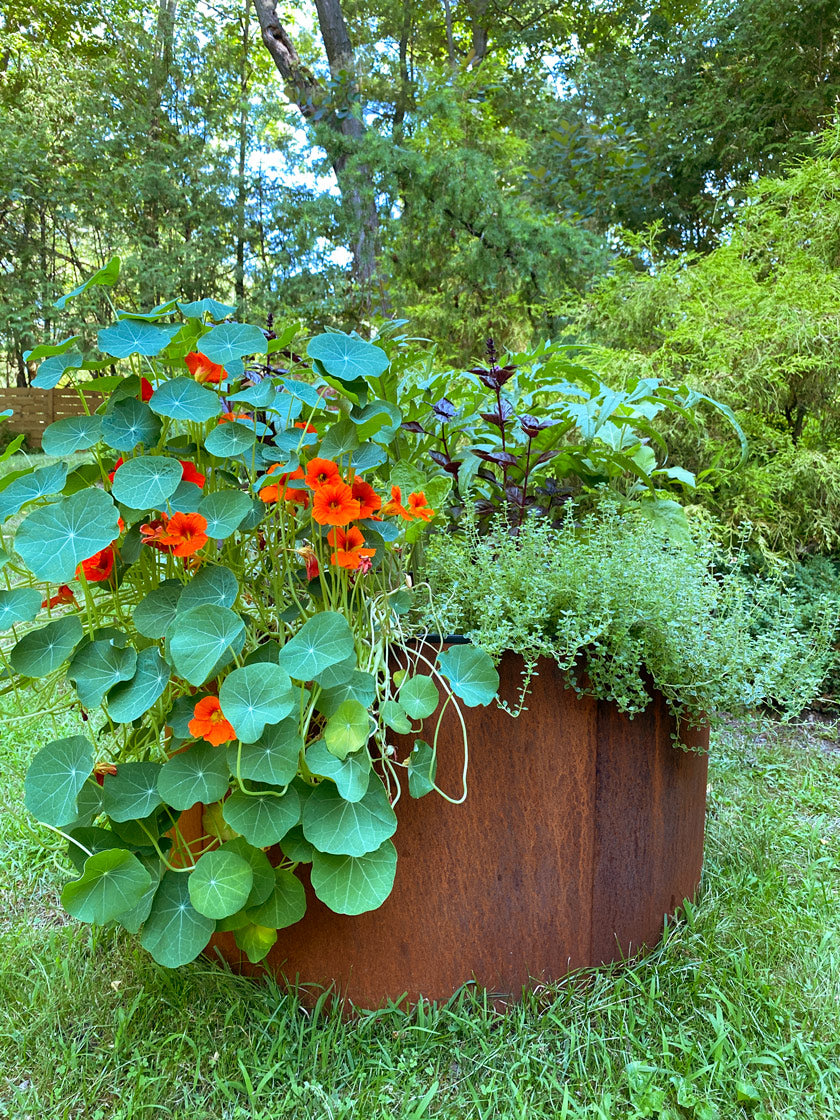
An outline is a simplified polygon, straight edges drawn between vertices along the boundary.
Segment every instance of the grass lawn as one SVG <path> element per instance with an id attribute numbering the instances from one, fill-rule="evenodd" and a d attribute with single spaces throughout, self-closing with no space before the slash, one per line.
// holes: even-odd
<path id="1" fill-rule="evenodd" d="M 840 1114 L 840 751 L 813 728 L 732 725 L 716 735 L 711 773 L 706 865 L 699 899 L 652 954 L 630 966 L 586 973 L 535 993 L 502 1015 L 487 1008 L 481 992 L 465 990 L 446 1005 L 365 1014 L 350 1023 L 323 1006 L 313 1013 L 270 983 L 252 983 L 203 961 L 173 973 L 157 967 L 131 939 L 110 929 L 93 931 L 63 917 L 56 897 L 66 868 L 60 839 L 34 827 L 22 809 L 21 785 L 27 759 L 43 742 L 76 729 L 70 716 L 57 722 L 43 716 L 2 724 L 0 762 L 6 775 L 0 811 L 4 880 L 0 927 L 0 1116 L 23 1120 L 119 1120 L 160 1117 L 188 1120 L 274 1120 L 279 1117 L 367 1118 L 695 1118 L 740 1117 L 820 1120 Z"/>

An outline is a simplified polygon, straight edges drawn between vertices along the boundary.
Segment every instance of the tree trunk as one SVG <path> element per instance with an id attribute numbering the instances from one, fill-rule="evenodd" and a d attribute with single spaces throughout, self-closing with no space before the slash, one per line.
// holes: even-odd
<path id="1" fill-rule="evenodd" d="M 371 169 L 362 163 L 356 163 L 352 157 L 365 133 L 365 124 L 356 116 L 347 111 L 341 117 L 332 112 L 324 119 L 337 141 L 332 144 L 322 131 L 319 140 L 324 144 L 336 175 L 341 196 L 350 217 L 352 231 L 350 248 L 353 259 L 352 273 L 369 304 L 377 267 L 378 214 L 371 184 Z M 302 64 L 290 36 L 280 22 L 276 10 L 276 0 L 254 0 L 263 40 L 279 72 L 286 83 L 286 93 L 296 104 L 307 123 L 321 118 L 320 107 L 328 100 L 327 92 L 308 68 Z M 350 76 L 351 94 L 358 90 L 355 74 L 355 54 L 339 0 L 315 0 L 322 38 L 333 78 L 344 72 Z"/>
<path id="2" fill-rule="evenodd" d="M 248 91 L 250 36 L 250 0 L 245 0 L 242 21 L 242 50 L 240 70 L 239 143 L 238 162 L 236 228 L 235 291 L 235 299 L 239 309 L 240 318 L 245 318 L 244 262 L 245 256 L 247 184 L 246 177 L 246 167 L 248 140 Z"/>

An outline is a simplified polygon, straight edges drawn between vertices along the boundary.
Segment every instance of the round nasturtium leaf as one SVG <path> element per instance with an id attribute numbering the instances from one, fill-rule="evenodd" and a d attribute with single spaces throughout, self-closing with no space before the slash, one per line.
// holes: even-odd
<path id="1" fill-rule="evenodd" d="M 28 515 L 17 531 L 15 547 L 29 569 L 36 578 L 59 584 L 70 582 L 74 577 L 78 564 L 107 546 L 119 536 L 118 511 L 110 495 L 99 489 L 87 489 L 35 510 Z"/>
<path id="2" fill-rule="evenodd" d="M 314 847 L 303 835 L 302 828 L 298 825 L 289 830 L 281 842 L 281 848 L 285 856 L 293 862 L 308 863 L 312 861 Z"/>
<path id="3" fill-rule="evenodd" d="M 25 780 L 25 806 L 36 818 L 46 824 L 56 827 L 62 827 L 76 820 L 78 812 L 77 804 L 80 791 L 92 772 L 94 763 L 93 747 L 85 736 L 73 736 L 51 742 L 36 754 L 27 772 Z"/>
<path id="4" fill-rule="evenodd" d="M 101 419 L 101 429 L 102 439 L 112 448 L 124 453 L 132 451 L 139 443 L 148 448 L 154 446 L 159 441 L 161 430 L 161 422 L 145 402 L 129 396 L 115 402 Z"/>
<path id="5" fill-rule="evenodd" d="M 151 647 L 141 651 L 137 658 L 137 666 L 133 677 L 129 680 L 115 685 L 107 695 L 106 704 L 110 718 L 116 723 L 128 723 L 138 718 L 151 708 L 164 691 L 170 677 L 169 669 L 156 648 Z"/>
<path id="6" fill-rule="evenodd" d="M 200 857 L 194 869 L 189 876 L 189 893 L 192 904 L 199 913 L 214 919 L 225 918 L 237 912 L 245 905 L 253 886 L 253 872 L 248 862 L 233 852 L 216 850 L 205 853 Z"/>
<path id="7" fill-rule="evenodd" d="M 349 699 L 343 701 L 329 718 L 324 729 L 324 739 L 327 749 L 337 758 L 343 760 L 350 754 L 361 749 L 368 741 L 371 731 L 371 719 L 368 710 L 357 700 Z"/>
<path id="8" fill-rule="evenodd" d="M 292 677 L 298 680 L 307 681 L 330 666 L 346 660 L 356 652 L 353 633 L 344 615 L 331 611 L 325 611 L 312 616 L 281 649 L 278 659 L 280 665 Z"/>
<path id="9" fill-rule="evenodd" d="M 182 480 L 167 503 L 167 512 L 172 513 L 176 512 L 191 513 L 197 512 L 202 496 L 202 488 L 191 482 Z"/>
<path id="10" fill-rule="evenodd" d="M 215 928 L 214 920 L 196 911 L 190 899 L 188 879 L 190 875 L 181 872 L 167 871 L 161 879 L 148 917 L 142 929 L 140 942 L 158 963 L 166 967 L 175 968 L 194 960 L 206 946 Z"/>
<path id="11" fill-rule="evenodd" d="M 62 490 L 65 484 L 67 475 L 67 466 L 62 462 L 25 473 L 14 479 L 0 491 L 0 522 L 18 512 L 26 504 L 48 495 L 54 494 Z"/>
<path id="12" fill-rule="evenodd" d="M 234 573 L 228 568 L 222 565 L 207 565 L 202 567 L 184 588 L 177 607 L 181 612 L 194 607 L 209 605 L 232 608 L 239 592 L 239 583 Z"/>
<path id="13" fill-rule="evenodd" d="M 133 509 L 161 509 L 176 490 L 182 479 L 183 468 L 177 459 L 155 455 L 142 455 L 124 462 L 117 470 L 112 483 L 112 493 L 115 500 Z"/>
<path id="14" fill-rule="evenodd" d="M 238 832 L 256 847 L 264 848 L 279 842 L 290 828 L 297 824 L 300 818 L 300 800 L 296 790 L 292 787 L 281 794 L 280 790 L 271 790 L 248 793 L 236 789 L 224 803 L 224 819 Z"/>
<path id="15" fill-rule="evenodd" d="M 92 447 L 100 440 L 102 433 L 102 417 L 94 415 L 82 415 L 63 418 L 46 427 L 42 436 L 42 450 L 48 455 L 61 457 Z"/>
<path id="16" fill-rule="evenodd" d="M 234 939 L 238 947 L 244 952 L 251 964 L 256 964 L 263 960 L 277 940 L 277 931 L 278 930 L 248 922 L 234 930 Z"/>
<path id="17" fill-rule="evenodd" d="M 334 912 L 349 915 L 355 915 L 378 908 L 391 892 L 395 876 L 397 857 L 396 850 L 391 840 L 387 840 L 375 850 L 360 857 L 343 856 L 326 854 L 316 850 L 313 854 L 311 877 L 311 883 L 317 897 Z"/>
<path id="18" fill-rule="evenodd" d="M 41 609 L 42 593 L 35 588 L 16 588 L 0 591 L 0 631 L 5 631 L 17 624 L 33 620 Z"/>
<path id="19" fill-rule="evenodd" d="M 232 852 L 246 861 L 251 868 L 253 875 L 253 885 L 245 906 L 252 907 L 258 905 L 269 897 L 274 887 L 274 870 L 264 852 L 250 843 L 242 836 L 238 836 L 223 843 L 218 850 L 225 852 Z"/>
<path id="20" fill-rule="evenodd" d="M 148 638 L 159 639 L 163 637 L 171 623 L 174 622 L 180 597 L 184 588 L 181 582 L 175 579 L 167 579 L 151 590 L 137 605 L 134 610 L 134 623 L 139 633 Z"/>
<path id="21" fill-rule="evenodd" d="M 160 880 L 162 868 L 157 852 L 149 855 L 135 853 L 143 866 L 149 873 L 149 885 L 136 904 L 131 908 L 117 915 L 116 921 L 131 934 L 136 936 L 141 926 L 149 916 L 153 902 Z"/>
<path id="22" fill-rule="evenodd" d="M 373 775 L 364 796 L 357 802 L 346 801 L 331 782 L 324 782 L 314 790 L 304 806 L 302 821 L 304 836 L 321 852 L 339 855 L 361 856 L 376 849 L 396 831 L 397 820 L 381 780 Z"/>
<path id="23" fill-rule="evenodd" d="M 104 776 L 102 791 L 102 809 L 113 821 L 122 822 L 145 818 L 155 811 L 162 803 L 158 787 L 158 779 L 162 769 L 160 764 L 151 761 L 121 763 L 117 768 L 117 774 Z"/>
<path id="24" fill-rule="evenodd" d="M 410 796 L 417 799 L 434 790 L 437 765 L 437 758 L 431 746 L 423 740 L 416 739 L 408 761 L 408 780 Z"/>
<path id="25" fill-rule="evenodd" d="M 213 539 L 226 539 L 235 531 L 252 508 L 252 502 L 248 495 L 236 490 L 223 490 L 215 493 L 204 495 L 199 504 L 198 511 L 207 521 L 207 536 Z"/>
<path id="26" fill-rule="evenodd" d="M 303 741 L 299 733 L 297 719 L 284 719 L 277 723 L 268 725 L 255 742 L 234 744 L 228 747 L 228 763 L 232 774 L 242 780 L 250 780 L 282 787 L 290 783 L 298 772 L 300 753 L 303 748 Z"/>
<path id="27" fill-rule="evenodd" d="M 238 739 L 245 743 L 253 743 L 262 735 L 266 724 L 276 724 L 289 715 L 295 704 L 296 695 L 288 674 L 277 665 L 263 662 L 234 669 L 225 679 L 218 694 L 224 716 L 232 725 Z"/>
<path id="28" fill-rule="evenodd" d="M 361 339 L 340 333 L 328 333 L 312 338 L 307 347 L 308 356 L 320 362 L 328 374 L 344 382 L 351 382 L 359 378 L 379 377 L 390 365 L 387 354 L 380 348 Z"/>
<path id="29" fill-rule="evenodd" d="M 189 377 L 177 377 L 162 384 L 157 388 L 148 403 L 153 412 L 173 419 L 198 422 L 202 423 L 218 416 L 223 409 L 216 393 L 204 387 Z"/>
<path id="30" fill-rule="evenodd" d="M 338 792 L 345 801 L 353 802 L 360 801 L 364 796 L 368 788 L 371 771 L 371 759 L 367 750 L 361 750 L 348 755 L 344 760 L 337 759 L 327 748 L 323 740 L 319 739 L 307 748 L 305 758 L 308 768 L 314 775 L 328 778 L 335 782 Z"/>
<path id="31" fill-rule="evenodd" d="M 413 719 L 423 719 L 433 714 L 440 701 L 439 692 L 432 679 L 427 675 L 418 674 L 403 682 L 399 692 L 399 701 L 409 717 Z"/>
<path id="32" fill-rule="evenodd" d="M 286 869 L 276 868 L 274 872 L 274 889 L 268 899 L 259 906 L 249 909 L 247 913 L 249 920 L 255 924 L 274 929 L 282 929 L 294 924 L 304 916 L 306 909 L 306 897 L 303 884 L 292 872 Z"/>
<path id="33" fill-rule="evenodd" d="M 212 298 L 207 297 L 196 301 L 188 302 L 180 302 L 176 304 L 185 317 L 200 318 L 207 314 L 214 319 L 223 319 L 235 313 L 237 307 L 224 304 Z"/>
<path id="34" fill-rule="evenodd" d="M 32 387 L 41 390 L 49 390 L 56 387 L 64 374 L 69 369 L 78 369 L 84 361 L 83 355 L 77 351 L 72 351 L 63 354 L 50 356 L 39 365 L 36 375 L 32 382 Z"/>
<path id="35" fill-rule="evenodd" d="M 399 701 L 387 700 L 380 707 L 380 717 L 387 727 L 399 734 L 409 734 L 413 729 L 405 711 Z"/>
<path id="36" fill-rule="evenodd" d="M 86 708 L 99 707 L 106 693 L 116 684 L 131 679 L 136 671 L 137 655 L 133 647 L 115 645 L 111 639 L 101 639 L 83 645 L 72 659 L 67 671 L 68 678 L 74 682 L 80 702 Z"/>
<path id="37" fill-rule="evenodd" d="M 201 742 L 175 755 L 164 764 L 158 775 L 158 790 L 164 802 L 177 810 L 186 810 L 198 802 L 209 803 L 220 800 L 228 790 L 229 774 L 225 752 L 210 744 Z"/>
<path id="38" fill-rule="evenodd" d="M 250 324 L 224 323 L 215 327 L 199 339 L 196 345 L 198 351 L 217 364 L 225 366 L 247 355 L 256 354 L 265 354 L 267 350 L 267 342 L 264 332 L 259 328 Z"/>
<path id="39" fill-rule="evenodd" d="M 256 433 L 254 427 L 248 427 L 236 421 L 232 421 L 215 427 L 205 438 L 204 445 L 207 451 L 212 455 L 218 458 L 231 458 L 243 454 L 252 448 L 256 439 Z"/>
<path id="40" fill-rule="evenodd" d="M 185 678 L 191 685 L 198 686 L 204 683 L 211 671 L 244 633 L 244 622 L 240 616 L 228 608 L 219 606 L 205 605 L 178 612 L 176 618 L 167 635 L 168 650 L 177 674 Z"/>
<path id="41" fill-rule="evenodd" d="M 491 702 L 498 693 L 499 677 L 490 657 L 484 650 L 472 645 L 455 645 L 438 655 L 438 669 L 449 681 L 455 695 L 468 706 L 485 706 Z"/>
<path id="42" fill-rule="evenodd" d="M 81 621 L 77 615 L 66 615 L 36 630 L 32 631 L 19 640 L 8 656 L 9 662 L 14 670 L 24 676 L 39 678 L 48 676 L 62 665 L 71 655 L 83 636 Z"/>
<path id="43" fill-rule="evenodd" d="M 103 924 L 136 906 L 150 886 L 151 876 L 135 854 L 120 848 L 113 848 L 94 854 L 86 860 L 81 878 L 67 883 L 62 891 L 61 897 L 62 905 L 72 916 L 82 921 Z"/>
<path id="44" fill-rule="evenodd" d="M 112 325 L 97 332 L 98 346 L 103 353 L 119 358 L 126 358 L 135 353 L 147 356 L 155 356 L 165 348 L 180 328 L 179 324 L 159 325 L 136 319 L 122 319 Z"/>
<path id="45" fill-rule="evenodd" d="M 328 666 L 313 676 L 313 680 L 325 689 L 332 689 L 347 684 L 357 669 L 357 660 L 355 650 L 352 655 L 344 660 Z"/>
<path id="46" fill-rule="evenodd" d="M 339 685 L 332 687 L 324 687 L 317 697 L 315 703 L 316 709 L 328 718 L 335 714 L 341 704 L 348 700 L 354 700 L 366 708 L 370 707 L 376 698 L 376 679 L 369 673 L 355 670 L 349 678 Z"/>

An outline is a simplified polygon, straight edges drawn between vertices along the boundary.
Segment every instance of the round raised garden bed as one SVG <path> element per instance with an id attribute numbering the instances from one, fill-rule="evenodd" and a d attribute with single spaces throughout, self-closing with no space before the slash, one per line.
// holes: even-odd
<path id="1" fill-rule="evenodd" d="M 398 863 L 394 889 L 380 909 L 357 916 L 341 916 L 327 909 L 307 886 L 307 912 L 301 921 L 283 931 L 263 964 L 250 966 L 228 934 L 217 934 L 211 944 L 236 968 L 255 975 L 267 968 L 288 982 L 329 987 L 358 1006 L 372 1008 L 402 997 L 444 999 L 473 979 L 500 999 L 517 998 L 525 984 L 559 978 L 574 968 L 618 960 L 660 940 L 664 921 L 697 889 L 702 865 L 706 789 L 708 728 L 684 729 L 688 751 L 673 746 L 676 725 L 660 695 L 632 721 L 611 703 L 575 695 L 554 662 L 541 661 L 525 710 L 514 720 L 494 706 L 465 710 L 470 747 L 467 799 L 455 806 L 433 793 L 415 801 L 405 792 L 396 807 Z M 457 718 L 447 712 L 439 735 L 437 785 L 455 798 L 462 793 L 463 746 Z M 499 668 L 501 696 L 513 702 L 520 686 L 521 659 L 506 654 Z M 181 822 L 186 837 L 199 835 L 200 813 L 197 806 Z M 414 739 L 397 739 L 397 758 L 407 757 Z"/>

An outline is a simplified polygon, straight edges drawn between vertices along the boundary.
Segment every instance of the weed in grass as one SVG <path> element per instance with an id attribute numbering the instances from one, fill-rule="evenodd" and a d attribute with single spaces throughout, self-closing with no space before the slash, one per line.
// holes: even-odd
<path id="1" fill-rule="evenodd" d="M 28 865 L 37 846 L 21 805 L 20 786 L 27 759 L 54 731 L 47 725 L 6 724 L 0 754 L 7 780 L 0 807 L 0 842 L 7 871 L 0 939 L 0 1116 L 20 1120 L 148 1120 L 164 1115 L 176 1120 L 343 1120 L 467 1120 L 836 1120 L 840 1115 L 840 754 L 803 728 L 733 724 L 718 735 L 711 769 L 707 853 L 702 890 L 653 953 L 623 966 L 586 972 L 524 994 L 523 1002 L 499 1013 L 486 993 L 467 987 L 445 1005 L 367 1012 L 347 1021 L 324 1000 L 311 1011 L 270 980 L 254 984 L 208 961 L 171 973 L 159 968 L 128 938 L 112 930 L 93 931 L 58 919 L 57 891 L 66 867 L 59 840 L 34 871 Z"/>

